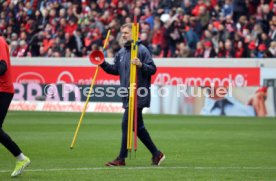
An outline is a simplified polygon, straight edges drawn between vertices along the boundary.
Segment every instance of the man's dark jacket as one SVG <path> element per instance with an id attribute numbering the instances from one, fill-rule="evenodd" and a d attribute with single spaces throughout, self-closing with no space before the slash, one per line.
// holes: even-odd
<path id="1" fill-rule="evenodd" d="M 150 98 L 151 100 L 150 93 L 151 77 L 156 71 L 156 67 L 153 61 L 152 57 L 150 53 L 146 47 L 140 43 L 138 43 L 138 57 L 142 63 L 142 67 L 140 68 L 137 67 L 137 73 L 138 91 L 139 89 L 138 94 L 140 93 L 141 96 L 138 95 L 138 102 L 137 107 L 140 108 L 149 107 L 150 105 Z M 101 66 L 105 72 L 106 72 L 113 75 L 119 75 L 120 77 L 120 86 L 129 90 L 130 67 L 131 49 L 129 45 L 120 49 L 118 53 L 115 56 L 114 64 L 110 64 L 106 62 L 104 62 Z M 127 108 L 128 106 L 128 95 L 122 97 L 123 107 L 123 108 Z"/>

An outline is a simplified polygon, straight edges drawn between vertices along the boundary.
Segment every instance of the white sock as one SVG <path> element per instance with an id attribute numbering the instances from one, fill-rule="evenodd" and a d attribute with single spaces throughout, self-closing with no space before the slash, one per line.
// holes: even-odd
<path id="1" fill-rule="evenodd" d="M 16 159 L 19 161 L 21 161 L 25 159 L 26 158 L 24 154 L 22 153 L 20 153 L 17 157 L 16 155 Z"/>

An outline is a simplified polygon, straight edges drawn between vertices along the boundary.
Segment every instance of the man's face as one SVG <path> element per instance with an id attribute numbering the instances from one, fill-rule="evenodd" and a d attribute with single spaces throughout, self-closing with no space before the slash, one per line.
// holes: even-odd
<path id="1" fill-rule="evenodd" d="M 127 28 L 129 27 L 125 27 L 121 29 L 121 40 L 123 44 L 127 43 L 127 42 L 132 40 L 132 36 L 131 29 Z"/>

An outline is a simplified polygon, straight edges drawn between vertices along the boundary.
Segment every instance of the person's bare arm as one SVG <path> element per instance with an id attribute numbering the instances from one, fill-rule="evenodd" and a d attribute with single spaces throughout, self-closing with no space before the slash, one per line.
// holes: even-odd
<path id="1" fill-rule="evenodd" d="M 267 94 L 266 92 L 262 91 L 257 91 L 250 100 L 249 99 L 248 105 L 252 105 L 254 108 L 257 116 L 259 117 L 263 117 L 267 115 L 267 111 L 265 103 L 266 98 Z"/>

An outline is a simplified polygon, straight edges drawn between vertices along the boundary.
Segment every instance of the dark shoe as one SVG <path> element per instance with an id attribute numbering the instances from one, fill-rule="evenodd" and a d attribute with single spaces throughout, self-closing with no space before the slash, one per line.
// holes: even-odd
<path id="1" fill-rule="evenodd" d="M 165 156 L 161 151 L 158 155 L 153 157 L 152 160 L 152 165 L 154 165 L 158 166 L 165 160 Z"/>
<path id="2" fill-rule="evenodd" d="M 110 162 L 108 162 L 104 165 L 109 166 L 125 166 L 125 160 L 118 157 L 119 158 L 117 158 L 114 160 Z"/>

